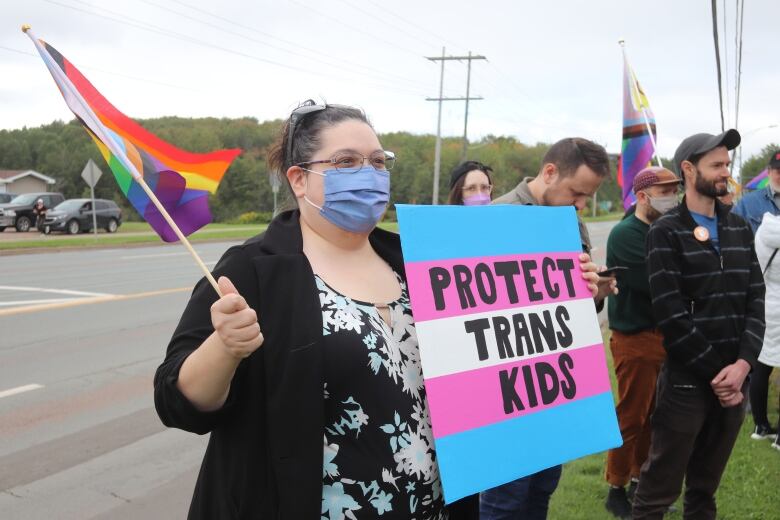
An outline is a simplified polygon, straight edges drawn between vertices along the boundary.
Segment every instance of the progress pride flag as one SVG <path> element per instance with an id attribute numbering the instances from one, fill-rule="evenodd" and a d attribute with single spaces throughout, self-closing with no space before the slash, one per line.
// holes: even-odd
<path id="1" fill-rule="evenodd" d="M 396 205 L 409 290 L 415 321 L 438 461 L 447 503 L 570 460 L 621 445 L 603 345 L 594 304 L 579 266 L 581 243 L 576 216 L 573 207 L 497 206 L 470 207 Z"/>

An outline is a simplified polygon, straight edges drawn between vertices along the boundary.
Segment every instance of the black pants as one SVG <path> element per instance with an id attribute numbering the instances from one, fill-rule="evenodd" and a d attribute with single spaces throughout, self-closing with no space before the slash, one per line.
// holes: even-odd
<path id="1" fill-rule="evenodd" d="M 669 506 L 679 497 L 684 479 L 685 487 L 683 518 L 693 520 L 716 519 L 716 506 L 714 496 L 731 453 L 745 415 L 744 404 L 729 408 L 723 408 L 707 383 L 702 383 L 695 386 L 671 384 L 669 373 L 665 369 L 659 376 L 656 408 L 653 416 L 650 453 L 641 471 L 639 483 L 634 499 L 633 519 L 662 519 Z"/>
<path id="2" fill-rule="evenodd" d="M 749 391 L 752 416 L 756 426 L 769 426 L 769 422 L 767 412 L 768 400 L 769 378 L 773 368 L 758 361 L 750 376 L 750 387 Z"/>

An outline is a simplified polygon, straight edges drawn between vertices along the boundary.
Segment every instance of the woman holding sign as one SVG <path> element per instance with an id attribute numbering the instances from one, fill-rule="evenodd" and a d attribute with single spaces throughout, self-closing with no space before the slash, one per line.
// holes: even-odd
<path id="1" fill-rule="evenodd" d="M 198 283 L 169 345 L 166 358 L 155 375 L 155 405 L 165 425 L 211 435 L 190 508 L 189 518 L 470 518 L 466 509 L 444 505 L 415 331 L 408 297 L 399 237 L 376 227 L 388 204 L 393 154 L 384 150 L 363 112 L 352 107 L 306 103 L 293 111 L 269 156 L 270 169 L 281 172 L 299 208 L 278 215 L 263 234 L 228 250 L 214 269 L 223 295 L 220 299 L 204 279 Z M 583 268 L 592 271 L 595 266 L 586 262 Z M 582 273 L 592 283 L 594 273 Z"/>

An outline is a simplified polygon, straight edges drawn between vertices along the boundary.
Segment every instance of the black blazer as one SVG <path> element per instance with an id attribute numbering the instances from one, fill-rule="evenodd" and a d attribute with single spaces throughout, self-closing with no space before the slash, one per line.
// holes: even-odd
<path id="1" fill-rule="evenodd" d="M 221 409 L 211 412 L 198 412 L 175 386 L 184 359 L 213 332 L 209 308 L 217 299 L 217 294 L 205 279 L 199 281 L 168 346 L 166 358 L 155 374 L 155 406 L 163 424 L 200 434 L 211 433 L 189 512 L 189 519 L 220 519 L 248 518 L 319 519 L 321 512 L 324 415 L 322 355 L 320 347 L 322 328 L 321 308 L 312 268 L 304 254 L 298 210 L 279 214 L 264 233 L 228 250 L 214 269 L 214 277 L 226 275 L 256 312 L 265 340 L 261 348 L 240 363 L 232 382 L 227 401 Z M 398 235 L 377 228 L 368 236 L 372 247 L 398 274 L 405 275 Z M 451 510 L 451 518 L 460 516 L 455 510 L 465 511 L 463 518 L 477 518 L 476 495 Z"/>

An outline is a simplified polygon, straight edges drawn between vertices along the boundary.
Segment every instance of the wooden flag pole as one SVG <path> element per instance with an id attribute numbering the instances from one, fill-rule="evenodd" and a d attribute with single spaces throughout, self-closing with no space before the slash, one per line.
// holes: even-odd
<path id="1" fill-rule="evenodd" d="M 160 212 L 179 240 L 188 250 L 193 258 L 204 274 L 206 278 L 220 297 L 223 296 L 215 279 L 173 219 L 140 174 L 135 166 L 127 157 L 122 149 L 103 130 L 103 124 L 91 108 L 61 69 L 57 65 L 52 66 L 46 59 L 48 53 L 41 45 L 39 41 L 32 32 L 29 24 L 22 25 L 22 31 L 32 40 L 58 85 L 61 89 L 66 102 L 72 110 L 68 97 L 77 103 L 83 112 L 77 115 L 83 119 L 85 124 L 98 138 L 121 162 L 130 173 L 135 181 L 141 186 L 151 201 Z"/>

